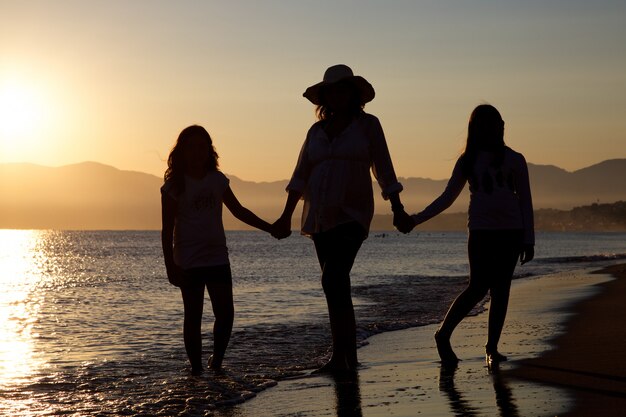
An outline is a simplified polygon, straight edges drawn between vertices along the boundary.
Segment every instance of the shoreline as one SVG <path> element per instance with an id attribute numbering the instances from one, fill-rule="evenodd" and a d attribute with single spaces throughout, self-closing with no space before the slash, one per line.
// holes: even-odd
<path id="1" fill-rule="evenodd" d="M 591 273 L 596 274 L 610 274 L 614 279 L 598 284 L 600 290 L 599 294 L 578 303 L 572 308 L 572 315 L 565 324 L 567 331 L 557 336 L 552 342 L 554 348 L 545 352 L 538 357 L 520 361 L 519 367 L 510 371 L 510 375 L 516 378 L 565 388 L 574 394 L 574 407 L 563 416 L 613 415 L 616 410 L 626 410 L 626 362 L 623 356 L 626 345 L 626 328 L 622 325 L 626 320 L 626 307 L 623 302 L 626 291 L 626 264 L 616 264 Z"/>
<path id="2" fill-rule="evenodd" d="M 359 349 L 359 357 L 362 364 L 355 379 L 344 379 L 321 375 L 307 375 L 279 381 L 277 386 L 262 392 L 256 397 L 234 408 L 215 410 L 217 416 L 224 415 L 242 417 L 263 415 L 282 416 L 298 415 L 305 416 L 347 415 L 351 416 L 424 415 L 428 416 L 469 415 L 568 416 L 591 415 L 576 413 L 582 406 L 578 392 L 567 386 L 544 379 L 536 372 L 529 374 L 522 371 L 554 350 L 555 334 L 568 335 L 571 322 L 576 322 L 578 306 L 595 300 L 604 287 L 618 280 L 608 277 L 606 268 L 597 273 L 599 267 L 514 280 L 511 296 L 511 305 L 501 344 L 501 351 L 509 356 L 509 360 L 496 369 L 487 369 L 483 356 L 483 346 L 486 335 L 486 312 L 465 318 L 453 336 L 452 341 L 455 350 L 462 360 L 456 370 L 441 369 L 432 336 L 438 325 L 429 325 L 382 333 L 370 337 L 367 345 Z M 626 264 L 609 266 L 625 271 Z M 617 296 L 626 294 L 626 287 Z"/>

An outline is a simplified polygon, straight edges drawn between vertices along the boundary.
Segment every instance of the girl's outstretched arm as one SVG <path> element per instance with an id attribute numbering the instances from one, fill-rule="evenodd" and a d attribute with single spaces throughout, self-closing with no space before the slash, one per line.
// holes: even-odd
<path id="1" fill-rule="evenodd" d="M 176 209 L 177 205 L 176 201 L 165 193 L 162 193 L 161 201 L 162 211 L 162 228 L 161 235 L 163 255 L 169 282 L 173 285 L 179 286 L 181 275 L 180 267 L 175 263 L 173 253 L 173 235 Z"/>
<path id="2" fill-rule="evenodd" d="M 267 222 L 261 219 L 248 209 L 241 205 L 229 186 L 224 193 L 223 197 L 223 201 L 226 206 L 235 217 L 245 223 L 251 226 L 269 233 L 272 233 L 272 226 Z"/>
<path id="3" fill-rule="evenodd" d="M 462 172 L 461 162 L 461 158 L 459 158 L 456 163 L 451 176 L 443 193 L 421 212 L 412 216 L 416 226 L 436 216 L 451 206 L 463 190 L 467 181 Z"/>

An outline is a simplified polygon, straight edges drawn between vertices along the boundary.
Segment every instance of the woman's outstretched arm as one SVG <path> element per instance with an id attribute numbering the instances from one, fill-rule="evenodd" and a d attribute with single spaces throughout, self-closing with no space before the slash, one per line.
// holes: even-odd
<path id="1" fill-rule="evenodd" d="M 393 214 L 393 224 L 397 229 L 399 231 L 406 234 L 411 232 L 411 230 L 415 227 L 415 223 L 412 217 L 405 211 L 400 199 L 399 192 L 396 192 L 389 195 L 388 197 L 391 203 L 391 207 Z"/>
<path id="2" fill-rule="evenodd" d="M 289 190 L 287 200 L 282 214 L 276 222 L 272 225 L 273 229 L 272 235 L 276 238 L 280 239 L 288 237 L 291 233 L 291 222 L 293 213 L 299 201 L 302 197 L 302 193 L 300 191 L 291 189 Z"/>

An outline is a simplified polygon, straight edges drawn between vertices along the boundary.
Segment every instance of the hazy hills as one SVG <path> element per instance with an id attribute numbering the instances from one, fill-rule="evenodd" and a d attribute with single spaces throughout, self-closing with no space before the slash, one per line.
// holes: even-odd
<path id="1" fill-rule="evenodd" d="M 106 229 L 156 229 L 160 227 L 160 187 L 163 179 L 149 174 L 123 170 L 93 162 L 52 168 L 29 164 L 0 164 L 0 228 Z M 605 161 L 577 171 L 569 172 L 554 166 L 529 164 L 535 209 L 548 208 L 565 210 L 598 202 L 609 203 L 626 199 L 626 158 Z M 287 181 L 254 183 L 230 176 L 232 188 L 242 203 L 267 220 L 272 221 L 280 214 L 286 195 L 284 191 Z M 447 181 L 421 178 L 401 178 L 405 190 L 402 194 L 402 200 L 409 211 L 414 212 L 424 207 L 444 189 Z M 467 211 L 468 192 L 466 189 L 448 213 Z M 378 186 L 375 184 L 376 214 L 389 214 L 389 205 L 380 198 Z M 247 227 L 227 214 L 224 220 L 227 228 L 241 229 Z M 375 229 L 391 228 L 388 216 L 376 216 Z"/>
<path id="2" fill-rule="evenodd" d="M 97 229 L 154 229 L 160 226 L 160 205 L 159 195 L 160 179 L 155 176 L 143 173 L 119 170 L 109 166 L 91 162 L 54 168 L 26 164 L 0 164 L 0 227 L 5 228 Z"/>

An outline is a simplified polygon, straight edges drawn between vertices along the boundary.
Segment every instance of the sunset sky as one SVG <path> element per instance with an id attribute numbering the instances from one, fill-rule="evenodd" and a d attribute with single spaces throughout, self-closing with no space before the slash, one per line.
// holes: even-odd
<path id="1" fill-rule="evenodd" d="M 556 165 L 572 171 L 610 158 L 626 158 L 626 4 L 623 0 L 495 1 L 442 0 L 422 1 L 139 1 L 42 1 L 0 0 L 0 162 L 27 162 L 55 166 L 92 160 L 122 168 L 162 175 L 167 154 L 180 130 L 190 124 L 203 124 L 213 136 L 225 172 L 247 180 L 268 181 L 289 178 L 307 129 L 314 121 L 313 106 L 301 96 L 306 87 L 319 81 L 326 67 L 343 62 L 372 83 L 378 95 L 365 109 L 382 120 L 398 176 L 447 178 L 464 142 L 468 115 L 476 104 L 488 102 L 499 108 L 506 122 L 506 142 L 534 163 Z"/>

